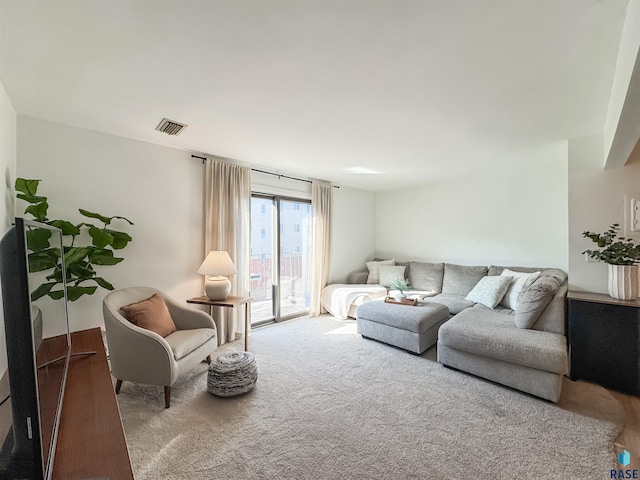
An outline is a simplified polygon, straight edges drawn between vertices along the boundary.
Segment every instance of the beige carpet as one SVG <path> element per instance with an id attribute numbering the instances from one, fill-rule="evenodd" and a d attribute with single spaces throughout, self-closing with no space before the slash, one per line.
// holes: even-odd
<path id="1" fill-rule="evenodd" d="M 622 406 L 605 389 L 587 383 L 565 380 L 561 402 L 553 404 L 444 367 L 435 361 L 435 348 L 419 357 L 356 335 L 354 322 L 340 322 L 328 316 L 292 321 L 255 331 L 250 338 L 250 351 L 256 355 L 259 371 L 258 386 L 250 393 L 236 398 L 218 398 L 206 392 L 206 364 L 202 364 L 174 386 L 171 409 L 164 410 L 162 388 L 125 383 L 118 397 L 136 479 L 445 479 L 604 479 L 616 464 L 612 443 L 625 421 Z M 238 341 L 215 352 L 243 348 Z"/>

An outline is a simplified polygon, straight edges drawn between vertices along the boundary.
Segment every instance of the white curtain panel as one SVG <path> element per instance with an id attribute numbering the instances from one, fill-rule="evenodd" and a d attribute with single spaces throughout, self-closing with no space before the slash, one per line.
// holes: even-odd
<path id="1" fill-rule="evenodd" d="M 320 302 L 322 289 L 328 284 L 330 272 L 331 244 L 332 204 L 332 185 L 326 182 L 312 181 L 312 209 L 313 213 L 312 224 L 313 249 L 312 260 L 312 274 L 310 315 L 314 316 L 324 312 Z"/>
<path id="2" fill-rule="evenodd" d="M 250 222 L 251 200 L 251 168 L 216 159 L 208 159 L 206 166 L 205 209 L 205 250 L 203 260 L 210 251 L 227 251 L 236 267 L 238 274 L 229 278 L 232 286 L 230 295 L 250 296 Z M 219 345 L 236 339 L 236 333 L 242 332 L 244 325 L 244 308 L 215 307 L 213 314 L 218 331 Z"/>

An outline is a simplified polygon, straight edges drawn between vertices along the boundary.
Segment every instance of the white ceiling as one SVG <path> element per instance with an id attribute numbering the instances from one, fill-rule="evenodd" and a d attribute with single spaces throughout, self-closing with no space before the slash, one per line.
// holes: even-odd
<path id="1" fill-rule="evenodd" d="M 603 131 L 627 0 L 218 0 L 75 0 L 0 0 L 0 78 L 18 114 L 116 135 L 229 158 L 268 169 L 370 190 L 382 190 L 423 184 L 484 168 L 515 150 Z M 169 137 L 153 130 L 163 116 L 190 125 L 179 137 Z M 366 167 L 382 174 L 366 175 L 348 172 L 348 167 Z"/>

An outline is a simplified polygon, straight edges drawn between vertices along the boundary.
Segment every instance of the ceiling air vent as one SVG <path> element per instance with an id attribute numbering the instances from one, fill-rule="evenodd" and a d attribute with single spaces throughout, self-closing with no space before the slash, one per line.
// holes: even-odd
<path id="1" fill-rule="evenodd" d="M 183 124 L 170 120 L 166 118 L 162 118 L 164 119 L 157 125 L 156 130 L 169 135 L 177 135 L 181 133 L 188 125 Z"/>

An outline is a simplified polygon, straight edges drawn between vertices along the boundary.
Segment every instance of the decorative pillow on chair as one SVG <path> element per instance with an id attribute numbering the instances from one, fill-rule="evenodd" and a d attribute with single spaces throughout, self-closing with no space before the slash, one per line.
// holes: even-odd
<path id="1" fill-rule="evenodd" d="M 529 273 L 516 272 L 505 268 L 501 274 L 501 276 L 507 276 L 512 277 L 511 283 L 501 302 L 502 305 L 512 310 L 517 310 L 518 300 L 522 292 L 527 290 L 540 275 L 540 271 Z"/>
<path id="2" fill-rule="evenodd" d="M 486 276 L 481 278 L 472 290 L 466 297 L 466 300 L 482 304 L 492 309 L 494 309 L 500 302 L 509 288 L 512 277 L 506 276 Z"/>
<path id="3" fill-rule="evenodd" d="M 174 322 L 171 317 L 167 307 L 164 301 L 160 295 L 155 294 L 148 299 L 125 306 L 120 308 L 125 318 L 135 325 L 154 332 L 165 337 L 177 330 Z"/>
<path id="4" fill-rule="evenodd" d="M 395 266 L 395 259 L 389 259 L 391 260 L 376 261 L 372 261 L 366 262 L 367 269 L 369 270 L 369 274 L 367 280 L 367 284 L 379 284 L 379 273 L 378 268 L 383 265 L 391 266 Z"/>
<path id="5" fill-rule="evenodd" d="M 378 269 L 379 277 L 379 284 L 389 289 L 393 283 L 398 280 L 404 280 L 406 267 L 399 265 L 401 266 L 380 265 Z"/>

